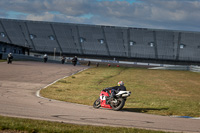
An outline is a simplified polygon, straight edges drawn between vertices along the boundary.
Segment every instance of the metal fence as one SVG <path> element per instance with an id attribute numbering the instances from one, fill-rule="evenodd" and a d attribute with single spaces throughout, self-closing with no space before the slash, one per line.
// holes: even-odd
<path id="1" fill-rule="evenodd" d="M 198 66 L 192 66 L 194 65 L 189 66 L 177 65 L 172 65 L 168 66 L 160 67 L 149 68 L 152 69 L 157 69 L 170 70 L 174 70 L 189 71 L 196 72 L 200 72 L 200 67 Z"/>

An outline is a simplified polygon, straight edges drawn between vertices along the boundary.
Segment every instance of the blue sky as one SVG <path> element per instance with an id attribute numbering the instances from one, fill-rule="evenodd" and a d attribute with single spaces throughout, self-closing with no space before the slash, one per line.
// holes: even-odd
<path id="1" fill-rule="evenodd" d="M 96 0 L 100 2 L 105 1 L 111 1 L 109 2 L 119 1 L 123 2 L 123 1 L 131 3 L 131 4 L 135 2 L 139 2 L 139 0 Z"/>
<path id="2" fill-rule="evenodd" d="M 96 25 L 106 25 L 115 26 L 130 27 L 145 28 L 162 29 L 177 30 L 192 31 L 196 31 L 200 32 L 200 0 L 0 0 L 0 18 L 17 19 L 23 20 L 46 21 L 56 22 L 71 23 L 91 24 Z"/>

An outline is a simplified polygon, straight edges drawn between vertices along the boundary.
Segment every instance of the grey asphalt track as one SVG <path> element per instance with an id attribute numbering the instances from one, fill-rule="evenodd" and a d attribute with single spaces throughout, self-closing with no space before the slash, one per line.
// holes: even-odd
<path id="1" fill-rule="evenodd" d="M 176 118 L 165 116 L 151 115 L 147 114 L 130 112 L 124 111 L 115 111 L 104 109 L 94 109 L 93 107 L 89 106 L 64 102 L 42 98 L 36 97 L 36 92 L 47 85 L 60 78 L 67 76 L 84 69 L 88 67 L 82 66 L 77 66 L 57 64 L 37 62 L 13 62 L 13 64 L 0 63 L 0 115 L 34 119 L 54 121 L 77 124 L 90 125 L 106 126 L 123 127 L 130 127 L 147 129 L 168 131 L 187 132 L 200 132 L 200 120 L 192 119 L 180 118 Z"/>

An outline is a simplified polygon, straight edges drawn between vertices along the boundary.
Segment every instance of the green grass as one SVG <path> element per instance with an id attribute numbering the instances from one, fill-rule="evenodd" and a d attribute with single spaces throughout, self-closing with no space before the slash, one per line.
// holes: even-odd
<path id="1" fill-rule="evenodd" d="M 200 78 L 200 74 L 192 72 L 186 71 L 155 70 L 151 70 L 143 68 L 112 67 L 100 67 L 96 68 L 92 68 L 67 78 L 63 79 L 41 91 L 41 95 L 52 99 L 88 105 L 92 105 L 94 101 L 98 98 L 100 91 L 104 88 L 117 85 L 117 81 L 124 80 L 126 88 L 132 92 L 131 96 L 127 100 L 124 109 L 128 111 L 163 115 L 174 115 L 187 116 L 200 117 L 200 84 L 199 80 Z"/>
<path id="2" fill-rule="evenodd" d="M 6 60 L 0 60 L 0 62 L 6 62 Z"/>
<path id="3" fill-rule="evenodd" d="M 81 125 L 68 124 L 64 123 L 54 122 L 45 121 L 35 120 L 26 119 L 16 118 L 6 117 L 0 116 L 0 132 L 12 132 L 10 133 L 18 132 L 37 133 L 100 133 L 104 132 L 109 133 L 150 133 L 165 133 L 163 132 L 159 131 L 141 130 L 143 129 L 127 128 L 109 127 L 104 127 Z"/>

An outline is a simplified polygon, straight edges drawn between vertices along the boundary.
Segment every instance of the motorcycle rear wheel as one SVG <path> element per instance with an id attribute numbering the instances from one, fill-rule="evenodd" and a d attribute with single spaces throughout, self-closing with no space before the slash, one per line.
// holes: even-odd
<path id="1" fill-rule="evenodd" d="M 117 111 L 122 109 L 125 104 L 125 100 L 122 98 L 119 98 L 114 100 L 118 100 L 117 101 L 115 104 L 112 100 L 111 102 L 111 106 L 113 110 Z"/>
<path id="2" fill-rule="evenodd" d="M 100 100 L 100 98 L 99 98 L 94 102 L 93 107 L 97 109 L 101 107 Z"/>

